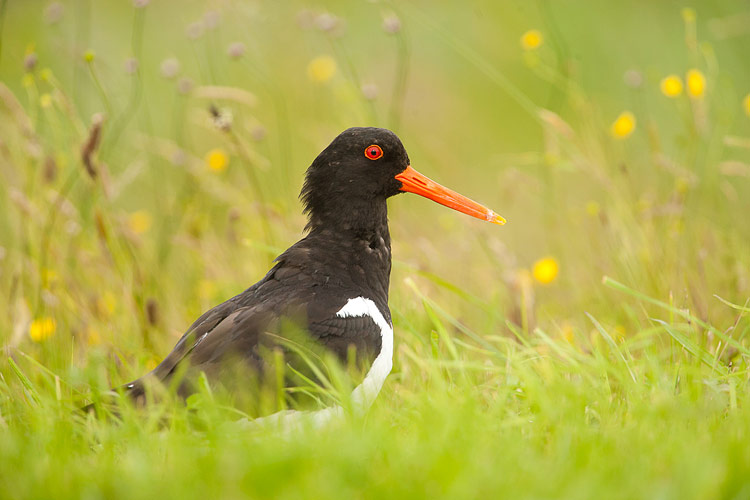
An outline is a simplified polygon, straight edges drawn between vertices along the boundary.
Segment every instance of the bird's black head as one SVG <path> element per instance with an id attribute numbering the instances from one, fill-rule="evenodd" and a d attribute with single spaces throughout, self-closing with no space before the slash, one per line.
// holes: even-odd
<path id="1" fill-rule="evenodd" d="M 308 227 L 316 227 L 324 220 L 335 219 L 348 225 L 358 225 L 355 216 L 361 219 L 375 215 L 367 212 L 385 210 L 385 199 L 399 193 L 403 184 L 395 177 L 407 169 L 410 162 L 404 146 L 394 133 L 386 129 L 367 127 L 354 127 L 346 130 L 339 135 L 321 152 L 308 169 L 301 197 L 310 219 Z"/>
<path id="2" fill-rule="evenodd" d="M 385 129 L 354 127 L 346 130 L 333 140 L 329 146 L 321 152 L 308 169 L 301 196 L 306 212 L 309 216 L 308 229 L 326 226 L 340 230 L 367 230 L 377 225 L 387 225 L 386 199 L 402 192 L 412 192 L 478 218 L 499 224 L 505 224 L 504 219 L 485 207 L 461 195 L 438 184 L 411 168 L 409 158 L 401 141 L 393 132 Z"/>

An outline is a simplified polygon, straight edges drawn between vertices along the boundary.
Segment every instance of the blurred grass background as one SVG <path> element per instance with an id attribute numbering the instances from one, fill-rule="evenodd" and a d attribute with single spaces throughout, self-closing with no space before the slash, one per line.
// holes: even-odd
<path id="1" fill-rule="evenodd" d="M 5 349 L 0 368 L 0 481 L 6 498 L 177 496 L 339 497 L 426 496 L 745 498 L 748 494 L 748 308 L 750 283 L 750 9 L 744 1 L 646 2 L 407 2 L 73 1 L 0 0 L 0 338 Z M 71 414 L 73 407 L 90 393 L 130 380 L 156 365 L 197 315 L 260 279 L 276 255 L 299 238 L 304 221 L 297 198 L 305 168 L 345 127 L 388 126 L 402 138 L 415 169 L 499 211 L 510 223 L 498 229 L 410 195 L 389 201 L 394 260 L 391 293 L 396 342 L 393 372 L 371 414 L 287 438 L 277 433 L 225 430 L 234 415 L 208 403 L 197 408 L 161 407 L 147 418 L 126 413 L 120 426 Z"/>

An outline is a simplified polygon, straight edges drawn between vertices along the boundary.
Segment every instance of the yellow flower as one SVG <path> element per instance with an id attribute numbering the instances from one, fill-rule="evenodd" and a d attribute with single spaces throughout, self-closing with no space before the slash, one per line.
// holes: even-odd
<path id="1" fill-rule="evenodd" d="M 311 81 L 319 83 L 323 83 L 328 81 L 335 75 L 337 68 L 336 61 L 330 56 L 319 56 L 315 58 L 308 64 L 307 69 L 308 76 Z"/>
<path id="2" fill-rule="evenodd" d="M 106 318 L 111 317 L 115 310 L 117 303 L 117 299 L 114 294 L 110 291 L 106 291 L 103 295 L 97 298 L 96 303 L 96 308 L 97 312 L 101 317 Z"/>
<path id="3" fill-rule="evenodd" d="M 706 86 L 706 79 L 702 72 L 696 69 L 690 69 L 686 75 L 686 86 L 688 95 L 692 98 L 702 98 L 705 92 Z"/>
<path id="4" fill-rule="evenodd" d="M 684 194 L 688 191 L 690 187 L 690 183 L 689 180 L 684 177 L 678 177 L 675 181 L 675 190 L 680 194 Z"/>
<path id="5" fill-rule="evenodd" d="M 664 95 L 671 98 L 677 97 L 681 94 L 683 89 L 683 85 L 682 81 L 679 76 L 675 75 L 670 75 L 661 80 L 660 84 L 661 90 Z"/>
<path id="6" fill-rule="evenodd" d="M 40 96 L 40 106 L 43 108 L 49 108 L 52 104 L 52 99 L 50 95 L 51 94 L 45 93 Z"/>
<path id="7" fill-rule="evenodd" d="M 56 330 L 56 322 L 54 318 L 44 317 L 32 321 L 29 330 L 29 335 L 33 342 L 40 342 L 54 335 Z"/>
<path id="8" fill-rule="evenodd" d="M 595 217 L 599 215 L 601 208 L 598 202 L 592 200 L 592 201 L 587 202 L 585 209 L 587 214 L 592 217 Z"/>
<path id="9" fill-rule="evenodd" d="M 626 336 L 626 330 L 624 326 L 622 325 L 617 325 L 614 329 L 612 333 L 613 340 L 614 340 L 619 343 L 621 343 L 625 340 Z"/>
<path id="10" fill-rule="evenodd" d="M 696 13 L 694 9 L 685 7 L 687 8 L 683 8 L 681 12 L 683 19 L 686 23 L 694 23 L 696 19 Z"/>
<path id="11" fill-rule="evenodd" d="M 561 335 L 564 340 L 571 345 L 575 345 L 575 336 L 573 328 L 571 324 L 566 321 L 562 326 L 561 331 Z"/>
<path id="12" fill-rule="evenodd" d="M 31 73 L 25 73 L 22 78 L 22 85 L 26 88 L 28 88 L 34 85 L 34 75 Z"/>
<path id="13" fill-rule="evenodd" d="M 228 156 L 221 148 L 216 148 L 209 151 L 205 156 L 205 160 L 207 164 L 210 169 L 216 172 L 220 172 L 224 171 L 227 167 L 229 160 Z"/>
<path id="14" fill-rule="evenodd" d="M 101 337 L 98 331 L 92 326 L 88 326 L 87 331 L 87 340 L 89 345 L 99 345 L 101 342 Z"/>
<path id="15" fill-rule="evenodd" d="M 152 217 L 147 211 L 143 210 L 139 210 L 129 215 L 127 223 L 131 231 L 136 234 L 140 234 L 144 233 L 149 230 L 152 224 Z"/>
<path id="16" fill-rule="evenodd" d="M 535 262 L 532 271 L 533 277 L 539 282 L 543 284 L 549 284 L 555 280 L 559 271 L 559 266 L 557 260 L 552 257 L 546 257 Z"/>
<path id="17" fill-rule="evenodd" d="M 544 40 L 542 33 L 539 30 L 533 29 L 528 31 L 527 31 L 521 36 L 520 43 L 524 50 L 533 50 L 538 48 L 543 44 Z"/>
<path id="18" fill-rule="evenodd" d="M 743 101 L 743 107 L 745 112 L 749 117 L 750 115 L 750 94 L 746 95 Z"/>
<path id="19" fill-rule="evenodd" d="M 83 55 L 83 58 L 85 62 L 89 63 L 93 62 L 94 58 L 95 58 L 95 54 L 93 50 L 89 49 L 88 51 L 87 49 Z"/>
<path id="20" fill-rule="evenodd" d="M 58 277 L 57 273 L 54 269 L 48 268 L 43 268 L 40 273 L 43 283 L 47 286 L 50 282 L 55 281 Z"/>
<path id="21" fill-rule="evenodd" d="M 624 139 L 631 135 L 635 129 L 636 125 L 636 119 L 632 112 L 626 111 L 621 113 L 613 123 L 611 127 L 611 132 L 612 136 L 618 139 Z"/>

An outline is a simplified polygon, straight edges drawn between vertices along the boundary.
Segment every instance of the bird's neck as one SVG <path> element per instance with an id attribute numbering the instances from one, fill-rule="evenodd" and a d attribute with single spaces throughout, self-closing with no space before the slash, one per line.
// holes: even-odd
<path id="1" fill-rule="evenodd" d="M 335 196 L 327 199 L 318 201 L 315 206 L 308 211 L 309 217 L 307 228 L 312 233 L 322 229 L 329 229 L 347 237 L 366 237 L 375 232 L 388 233 L 387 220 L 387 204 L 384 197 L 372 199 L 359 199 L 353 197 L 339 200 Z"/>
<path id="2" fill-rule="evenodd" d="M 327 210 L 314 210 L 310 214 L 308 241 L 327 254 L 327 258 L 321 255 L 321 261 L 340 270 L 337 275 L 346 277 L 349 282 L 366 294 L 380 306 L 387 307 L 389 280 L 391 268 L 391 246 L 387 215 L 387 205 L 385 199 L 372 201 L 350 200 L 342 206 L 332 206 Z"/>

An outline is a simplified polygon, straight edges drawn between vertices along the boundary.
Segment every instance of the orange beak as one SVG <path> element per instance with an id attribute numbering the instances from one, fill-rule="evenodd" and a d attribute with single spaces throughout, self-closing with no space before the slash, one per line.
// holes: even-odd
<path id="1" fill-rule="evenodd" d="M 400 190 L 417 194 L 425 197 L 443 205 L 471 216 L 500 225 L 506 224 L 506 220 L 495 212 L 480 204 L 433 181 L 409 166 L 402 172 L 394 177 L 403 184 Z"/>

